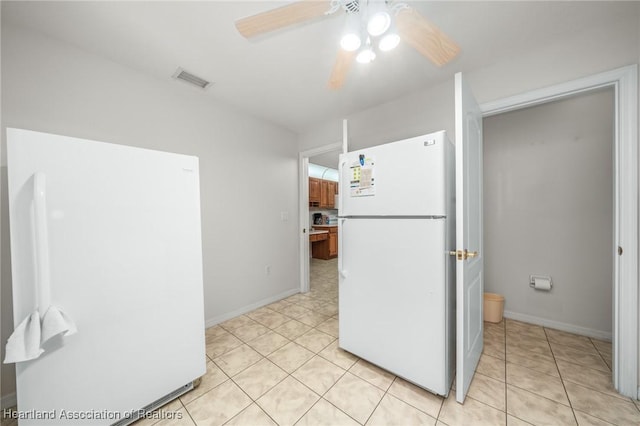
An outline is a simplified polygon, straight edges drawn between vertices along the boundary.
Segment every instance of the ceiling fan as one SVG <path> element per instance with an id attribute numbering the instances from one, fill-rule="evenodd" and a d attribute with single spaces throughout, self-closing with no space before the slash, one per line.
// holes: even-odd
<path id="1" fill-rule="evenodd" d="M 332 15 L 343 10 L 347 13 L 345 28 L 343 32 L 337 57 L 327 86 L 335 90 L 342 86 L 353 60 L 363 63 L 371 62 L 375 57 L 376 48 L 381 51 L 391 50 L 402 40 L 438 66 L 442 66 L 452 60 L 460 51 L 459 46 L 436 26 L 421 15 L 414 9 L 402 1 L 388 0 L 299 0 L 278 8 L 237 20 L 235 24 L 240 34 L 247 38 L 255 37 L 269 32 L 324 16 Z"/>

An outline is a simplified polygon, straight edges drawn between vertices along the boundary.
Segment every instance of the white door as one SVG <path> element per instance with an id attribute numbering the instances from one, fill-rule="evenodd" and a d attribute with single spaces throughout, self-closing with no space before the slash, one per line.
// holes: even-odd
<path id="1" fill-rule="evenodd" d="M 463 403 L 472 379 L 483 348 L 483 230 L 482 207 L 482 113 L 471 91 L 464 81 L 461 73 L 456 73 L 455 78 L 456 186 L 456 250 L 457 263 L 456 271 L 457 279 L 456 287 L 457 307 L 457 365 L 456 400 Z"/>

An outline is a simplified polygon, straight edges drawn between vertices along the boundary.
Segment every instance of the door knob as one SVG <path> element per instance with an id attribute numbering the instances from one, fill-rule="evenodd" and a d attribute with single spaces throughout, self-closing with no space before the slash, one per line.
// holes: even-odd
<path id="1" fill-rule="evenodd" d="M 478 252 L 477 251 L 471 252 L 467 252 L 465 249 L 466 254 L 468 258 L 474 258 L 478 256 Z"/>

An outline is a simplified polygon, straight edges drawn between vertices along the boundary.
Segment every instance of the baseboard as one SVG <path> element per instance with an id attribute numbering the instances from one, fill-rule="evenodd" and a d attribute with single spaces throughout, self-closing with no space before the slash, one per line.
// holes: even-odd
<path id="1" fill-rule="evenodd" d="M 561 322 L 551 320 L 530 315 L 508 311 L 504 311 L 504 317 L 511 319 L 533 324 L 551 328 L 597 339 L 601 340 L 610 341 L 612 340 L 612 333 L 604 331 L 591 329 Z"/>
<path id="2" fill-rule="evenodd" d="M 205 320 L 205 327 L 207 328 L 212 327 L 227 320 L 246 313 L 275 302 L 300 292 L 299 287 L 294 288 L 262 300 L 216 317 Z"/>
<path id="3" fill-rule="evenodd" d="M 7 409 L 13 407 L 17 405 L 17 397 L 15 392 L 2 396 L 0 399 L 0 408 L 3 409 Z"/>

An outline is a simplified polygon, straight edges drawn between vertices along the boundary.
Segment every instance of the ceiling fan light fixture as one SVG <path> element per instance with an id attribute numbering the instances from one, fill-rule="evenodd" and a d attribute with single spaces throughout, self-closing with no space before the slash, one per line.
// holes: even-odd
<path id="1" fill-rule="evenodd" d="M 367 23 L 367 31 L 370 35 L 375 37 L 381 35 L 388 30 L 391 24 L 391 17 L 386 10 L 382 10 L 375 13 L 370 17 Z"/>
<path id="2" fill-rule="evenodd" d="M 343 35 L 340 41 L 340 45 L 343 50 L 351 52 L 352 51 L 356 51 L 361 45 L 361 41 L 360 36 L 356 33 L 347 33 Z"/>
<path id="3" fill-rule="evenodd" d="M 356 61 L 359 63 L 363 64 L 367 64 L 371 62 L 375 59 L 376 55 L 372 48 L 368 46 L 361 50 L 356 57 Z"/>
<path id="4" fill-rule="evenodd" d="M 362 44 L 361 35 L 361 24 L 360 15 L 355 12 L 348 12 L 346 18 L 344 28 L 340 42 L 340 45 L 343 50 L 351 52 L 359 49 Z"/>
<path id="5" fill-rule="evenodd" d="M 378 44 L 378 48 L 382 51 L 389 51 L 397 47 L 400 42 L 400 36 L 394 32 L 390 32 L 382 37 Z"/>

